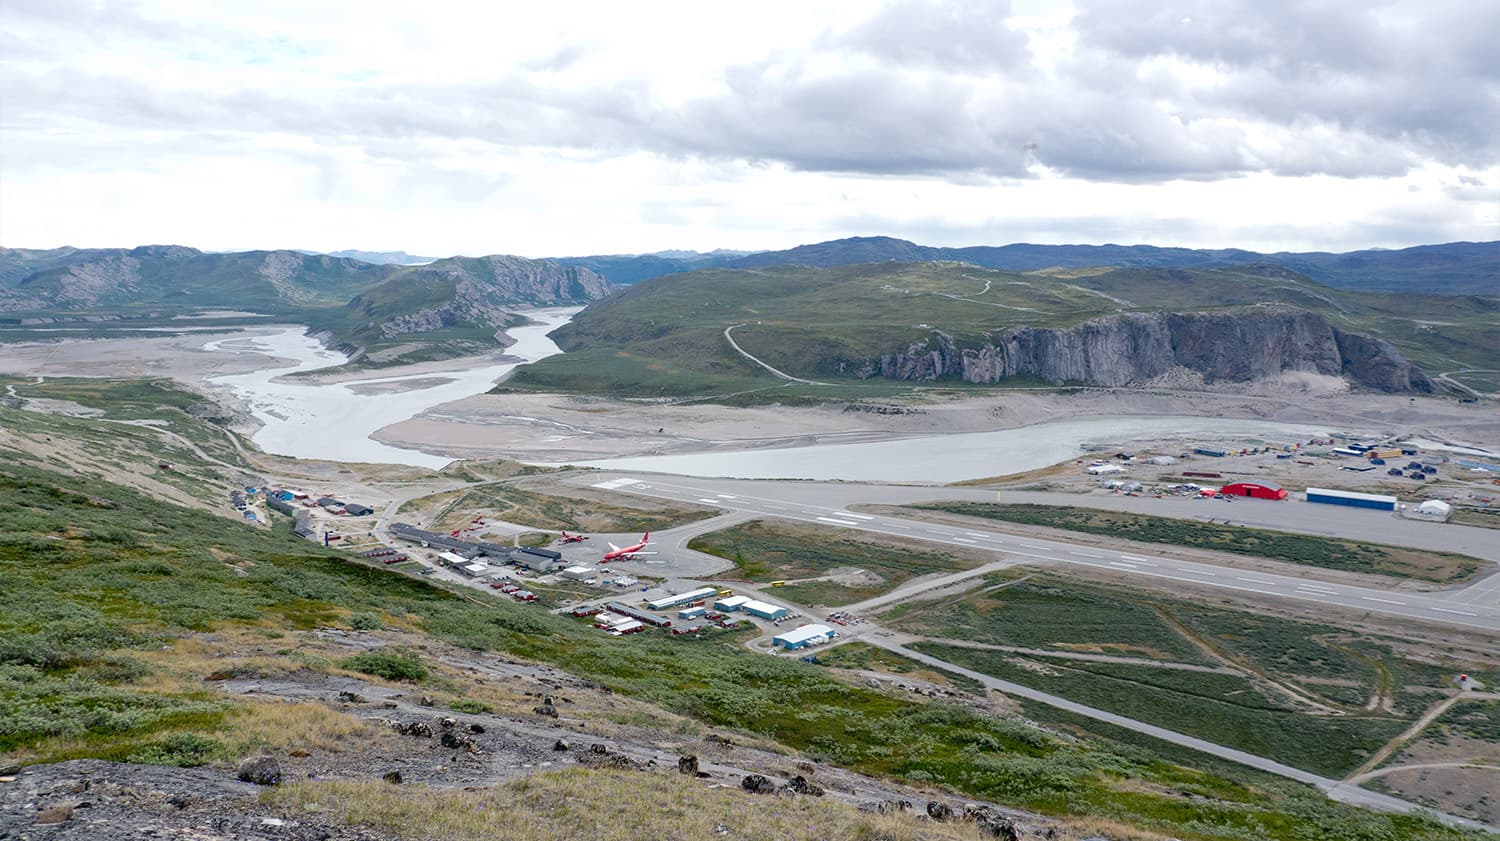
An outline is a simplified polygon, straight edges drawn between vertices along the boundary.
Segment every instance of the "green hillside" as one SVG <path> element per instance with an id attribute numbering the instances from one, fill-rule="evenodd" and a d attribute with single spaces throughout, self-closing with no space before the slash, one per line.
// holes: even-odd
<path id="1" fill-rule="evenodd" d="M 1337 329 L 1385 339 L 1432 374 L 1468 367 L 1489 367 L 1500 351 L 1500 298 L 1350 292 L 1326 287 L 1282 268 L 1063 270 L 1023 274 L 949 263 L 889 263 L 827 268 L 784 266 L 750 270 L 711 270 L 656 278 L 594 304 L 553 336 L 568 353 L 524 368 L 508 386 L 630 392 L 693 394 L 726 393 L 777 384 L 778 380 L 734 351 L 723 336 L 726 327 L 744 350 L 792 376 L 827 382 L 854 382 L 844 360 L 867 359 L 929 341 L 937 330 L 966 346 L 1013 327 L 1065 328 L 1115 313 L 1187 312 L 1233 312 L 1276 304 L 1318 313 Z M 671 373 L 679 382 L 663 383 L 662 373 Z"/>

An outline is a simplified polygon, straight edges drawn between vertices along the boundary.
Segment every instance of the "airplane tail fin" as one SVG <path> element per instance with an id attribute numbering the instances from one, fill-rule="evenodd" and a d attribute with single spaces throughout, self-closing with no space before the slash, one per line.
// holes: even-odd
<path id="1" fill-rule="evenodd" d="M 643 533 L 642 539 L 642 543 L 649 543 L 649 537 L 650 533 L 649 530 Z"/>

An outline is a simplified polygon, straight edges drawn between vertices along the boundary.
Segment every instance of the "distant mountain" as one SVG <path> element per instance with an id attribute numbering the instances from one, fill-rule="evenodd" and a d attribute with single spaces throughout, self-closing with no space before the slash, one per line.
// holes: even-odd
<path id="1" fill-rule="evenodd" d="M 368 351 L 397 345 L 426 356 L 480 353 L 496 348 L 496 331 L 520 320 L 511 311 L 523 307 L 585 304 L 608 295 L 614 288 L 601 276 L 585 268 L 501 255 L 477 258 L 453 257 L 418 265 L 375 264 L 345 257 L 290 251 L 207 253 L 183 246 L 146 246 L 130 249 L 0 249 L 0 313 L 11 323 L 124 317 L 162 317 L 208 309 L 241 310 L 290 318 L 324 332 L 336 343 Z"/>
<path id="2" fill-rule="evenodd" d="M 433 262 L 440 258 L 415 256 L 402 251 L 374 252 L 350 249 L 326 253 L 330 256 L 347 258 L 379 265 L 419 265 Z M 311 253 L 324 253 L 322 252 L 307 252 Z"/>
<path id="3" fill-rule="evenodd" d="M 1194 249 L 1133 245 L 1045 245 L 1021 244 L 951 248 L 924 246 L 891 237 L 855 237 L 748 256 L 724 264 L 732 268 L 751 268 L 778 265 L 803 265 L 826 267 L 875 262 L 960 261 L 987 268 L 1027 272 L 1051 268 L 1142 267 L 1208 268 L 1250 264 L 1269 264 L 1285 267 L 1325 284 L 1339 288 L 1378 291 L 1410 291 L 1440 294 L 1500 295 L 1500 242 L 1429 245 L 1397 250 L 1367 250 L 1340 254 L 1317 252 L 1267 254 L 1237 249 Z"/>
<path id="4" fill-rule="evenodd" d="M 1338 254 L 1321 252 L 1268 254 L 1238 249 L 1195 249 L 1132 245 L 1051 245 L 1019 244 L 954 248 L 926 246 L 888 236 L 855 237 L 799 246 L 786 250 L 734 255 L 730 252 L 696 253 L 664 252 L 654 255 L 560 258 L 560 263 L 587 266 L 617 284 L 628 285 L 664 275 L 709 268 L 761 268 L 784 265 L 800 265 L 825 268 L 866 263 L 956 261 L 987 268 L 1026 272 L 1055 268 L 1140 267 L 1209 268 L 1251 264 L 1269 264 L 1287 268 L 1336 288 L 1377 291 L 1410 291 L 1439 294 L 1500 295 L 1500 242 L 1438 244 L 1397 250 L 1375 249 Z"/>
<path id="5" fill-rule="evenodd" d="M 126 249 L 61 249 L 42 253 L 8 249 L 0 252 L 1 310 L 71 310 L 239 308 L 276 313 L 301 307 L 342 303 L 360 290 L 383 280 L 388 268 L 343 258 L 290 251 L 257 251 L 234 253 L 207 253 L 183 246 L 155 245 Z"/>
<path id="6" fill-rule="evenodd" d="M 723 267 L 754 252 L 720 250 L 709 252 L 683 251 L 677 250 L 635 255 L 602 255 L 556 258 L 556 262 L 565 265 L 584 267 L 598 273 L 616 285 L 629 285 L 656 277 L 702 269 Z"/>

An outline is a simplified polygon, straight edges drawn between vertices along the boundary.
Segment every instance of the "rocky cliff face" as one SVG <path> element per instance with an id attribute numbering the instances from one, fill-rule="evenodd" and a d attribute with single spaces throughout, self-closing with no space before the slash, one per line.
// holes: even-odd
<path id="1" fill-rule="evenodd" d="M 915 380 L 955 377 L 974 383 L 994 383 L 1009 377 L 1030 376 L 1055 384 L 1074 383 L 1115 387 L 1152 379 L 1179 367 L 1198 372 L 1209 382 L 1250 382 L 1294 371 L 1345 377 L 1360 385 L 1388 392 L 1431 392 L 1434 384 L 1387 342 L 1337 330 L 1320 315 L 1295 308 L 1267 307 L 1210 313 L 1131 313 L 1095 319 L 1068 329 L 1021 328 L 987 336 L 983 342 L 964 346 L 938 330 L 927 341 L 875 359 L 837 360 L 834 368 L 845 374 Z"/>
<path id="2" fill-rule="evenodd" d="M 427 332 L 459 324 L 476 324 L 500 328 L 515 320 L 509 309 L 527 306 L 585 304 L 613 292 L 615 288 L 599 274 L 585 268 L 508 256 L 492 256 L 481 258 L 452 258 L 421 267 L 411 268 L 350 300 L 349 309 L 378 324 L 380 334 L 387 338 L 410 333 Z"/>

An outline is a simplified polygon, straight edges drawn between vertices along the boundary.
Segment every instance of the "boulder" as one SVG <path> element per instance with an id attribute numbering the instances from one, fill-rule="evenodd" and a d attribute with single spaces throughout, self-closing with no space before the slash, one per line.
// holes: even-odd
<path id="1" fill-rule="evenodd" d="M 786 789 L 797 794 L 818 797 L 824 796 L 825 790 L 821 787 L 809 782 L 804 776 L 798 775 L 791 778 L 784 787 Z"/>
<path id="2" fill-rule="evenodd" d="M 680 774 L 692 776 L 696 776 L 699 770 L 699 762 L 696 756 L 689 755 L 679 757 L 677 765 Z"/>
<path id="3" fill-rule="evenodd" d="M 560 738 L 561 739 L 556 740 L 553 746 L 553 751 L 566 751 L 570 749 L 569 743 L 565 740 Z"/>
<path id="4" fill-rule="evenodd" d="M 475 743 L 471 737 L 457 733 L 452 730 L 444 730 L 441 737 L 440 742 L 443 747 L 453 749 L 463 749 L 472 751 L 475 747 Z"/>
<path id="5" fill-rule="evenodd" d="M 760 794 L 770 794 L 775 792 L 776 787 L 769 779 L 762 775 L 756 774 L 745 775 L 741 783 L 741 788 L 748 792 Z"/>
<path id="6" fill-rule="evenodd" d="M 237 778 L 242 781 L 264 786 L 270 786 L 279 785 L 282 781 L 282 773 L 278 762 L 274 757 L 267 755 L 261 755 L 244 759 L 239 764 L 237 771 Z"/>
<path id="7" fill-rule="evenodd" d="M 929 818 L 935 821 L 942 822 L 954 821 L 959 819 L 959 813 L 953 807 L 946 803 L 941 801 L 929 801 L 926 806 L 926 813 Z"/>
<path id="8" fill-rule="evenodd" d="M 387 783 L 398 785 L 404 782 L 403 776 L 400 771 L 392 771 L 383 775 L 382 780 Z"/>

